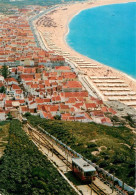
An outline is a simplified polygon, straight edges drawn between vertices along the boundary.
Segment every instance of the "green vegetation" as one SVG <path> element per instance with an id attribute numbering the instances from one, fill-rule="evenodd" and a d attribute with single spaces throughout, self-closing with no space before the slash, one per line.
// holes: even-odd
<path id="1" fill-rule="evenodd" d="M 13 6 L 8 4 L 8 2 L 4 2 L 3 0 L 3 2 L 0 0 L 0 13 L 8 15 L 15 14 L 15 10 L 13 10 L 12 6 L 13 8 Z"/>
<path id="2" fill-rule="evenodd" d="M 114 172 L 115 176 L 116 176 L 129 185 L 134 187 L 135 160 L 134 157 L 134 136 L 130 129 L 123 127 L 110 127 L 93 123 L 68 122 L 54 120 L 50 120 L 42 119 L 39 117 L 30 116 L 28 119 L 31 124 L 35 126 L 39 125 L 51 134 L 56 137 L 64 143 L 66 144 L 76 151 L 97 164 L 102 168 L 109 171 L 110 173 Z"/>
<path id="3" fill-rule="evenodd" d="M 128 115 L 124 117 L 125 119 L 131 127 L 135 128 L 135 122 L 132 118 L 132 116 L 128 114 Z"/>
<path id="4" fill-rule="evenodd" d="M 0 86 L 0 93 L 6 93 L 6 89 L 3 85 L 1 88 Z"/>
<path id="5" fill-rule="evenodd" d="M 8 67 L 5 65 L 3 65 L 1 71 L 1 75 L 5 78 L 7 78 L 9 74 Z"/>
<path id="6" fill-rule="evenodd" d="M 9 123 L 5 121 L 1 122 L 0 123 L 0 157 L 3 155 L 5 147 L 6 146 L 8 142 L 9 132 Z"/>
<path id="7" fill-rule="evenodd" d="M 57 115 L 53 117 L 55 118 L 53 119 L 57 120 L 61 120 L 61 115 Z"/>
<path id="8" fill-rule="evenodd" d="M 27 194 L 36 195 L 43 194 L 52 195 L 57 194 L 62 195 L 66 194 L 67 195 L 72 195 L 76 194 L 70 187 L 67 183 L 60 175 L 57 171 L 41 152 L 37 148 L 22 129 L 21 123 L 17 120 L 12 120 L 10 124 L 9 141 L 4 154 L 0 160 L 0 191 L 4 192 L 4 194 L 14 194 L 29 195 Z"/>
<path id="9" fill-rule="evenodd" d="M 12 120 L 13 118 L 10 112 L 7 114 L 8 119 L 7 117 L 7 120 Z"/>
<path id="10" fill-rule="evenodd" d="M 0 0 L 0 4 L 8 6 L 13 6 L 11 7 L 15 6 L 19 8 L 20 8 L 30 5 L 35 5 L 46 6 L 50 6 L 58 4 L 61 4 L 62 2 L 62 0 L 17 0 L 13 1 L 9 0 Z M 73 0 L 64 0 L 63 4 L 64 3 L 66 3 L 71 1 Z M 2 9 L 1 7 L 0 12 L 2 11 L 2 12 L 6 10 L 3 8 Z M 82 0 L 75 0 L 78 1 L 84 1 Z M 10 11 L 12 11 L 11 9 Z"/>
<path id="11" fill-rule="evenodd" d="M 27 112 L 23 115 L 26 117 L 31 116 L 31 113 L 29 112 Z"/>
<path id="12" fill-rule="evenodd" d="M 47 1 L 39 0 L 21 0 L 23 1 L 17 0 L 13 1 L 7 0 L 0 0 L 0 3 L 3 4 L 4 4 L 9 7 L 10 6 L 14 6 L 20 8 L 22 8 L 29 5 L 36 5 L 45 6 L 54 5 L 62 2 L 60 1 L 62 0 L 45 0 Z M 5 9 L 3 8 L 4 9 L 0 9 L 0 11 L 5 12 Z M 9 10 L 8 11 L 10 14 Z"/>

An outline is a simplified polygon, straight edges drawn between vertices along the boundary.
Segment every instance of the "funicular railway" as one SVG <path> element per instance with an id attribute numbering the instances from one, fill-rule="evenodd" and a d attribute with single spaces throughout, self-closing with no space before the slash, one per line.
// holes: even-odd
<path id="1" fill-rule="evenodd" d="M 60 144 L 56 143 L 52 140 L 46 135 L 40 132 L 36 129 L 31 126 L 27 121 L 26 123 L 26 119 L 22 118 L 23 125 L 26 132 L 29 136 L 30 138 L 35 144 L 39 149 L 44 148 L 46 148 L 48 150 L 48 154 L 50 152 L 51 154 L 56 156 L 65 164 L 66 168 L 66 170 L 72 170 L 72 158 L 74 158 L 78 159 L 80 157 L 78 157 L 74 154 L 69 152 L 69 155 L 66 150 L 64 154 L 60 153 L 61 152 L 55 149 L 57 148 L 53 146 L 57 145 L 61 150 L 62 148 L 62 146 Z M 101 190 L 102 189 L 97 186 L 96 186 L 92 181 L 90 185 L 89 182 L 87 185 L 91 190 L 95 192 L 95 194 L 101 195 L 105 195 L 108 194 Z M 71 156 L 71 158 L 69 157 L 68 159 L 68 156 Z"/>
<path id="2" fill-rule="evenodd" d="M 48 157 L 49 152 L 51 155 L 56 157 L 64 164 L 63 167 L 65 167 L 65 171 L 60 169 L 61 166 L 58 165 L 58 167 L 61 171 L 66 173 L 67 172 L 71 170 L 72 170 L 72 158 L 81 158 L 80 155 L 76 155 L 79 154 L 73 151 L 73 150 L 68 147 L 67 148 L 69 148 L 67 151 L 66 146 L 66 145 L 56 139 L 43 129 L 39 126 L 36 128 L 33 127 L 25 120 L 21 118 L 20 119 L 23 124 L 24 128 L 24 129 L 29 136 L 32 141 L 34 142 L 37 147 L 43 151 L 45 148 L 47 151 L 47 153 L 43 153 Z M 111 194 L 118 195 L 123 194 L 121 195 L 125 195 L 127 194 L 121 191 L 118 191 L 114 189 L 114 192 L 108 193 L 102 188 L 93 181 L 93 179 L 92 178 L 92 182 L 87 184 L 87 185 L 90 189 L 92 195 L 92 192 L 95 192 L 95 194 L 102 195 Z M 97 175 L 98 176 L 94 175 L 99 179 L 99 176 Z M 76 178 L 78 179 L 77 175 Z M 54 162 L 55 164 L 57 163 L 55 162 Z M 76 187 L 77 189 L 77 186 Z"/>
<path id="3" fill-rule="evenodd" d="M 39 147 L 43 146 L 45 148 L 53 154 L 51 155 L 55 155 L 61 160 L 71 169 L 71 163 L 67 161 L 68 160 L 53 147 L 53 144 L 52 144 L 40 133 L 33 128 L 30 128 L 30 125 L 28 128 L 29 134 L 33 142 Z"/>

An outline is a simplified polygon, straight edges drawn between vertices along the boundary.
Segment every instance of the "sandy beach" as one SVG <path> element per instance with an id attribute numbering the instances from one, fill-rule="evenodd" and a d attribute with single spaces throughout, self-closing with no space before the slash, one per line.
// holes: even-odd
<path id="1" fill-rule="evenodd" d="M 38 30 L 46 46 L 49 50 L 53 50 L 57 53 L 60 54 L 64 54 L 63 56 L 67 58 L 67 57 L 71 57 L 69 59 L 73 61 L 74 57 L 80 60 L 90 64 L 95 65 L 88 68 L 82 66 L 78 66 L 79 71 L 80 70 L 90 77 L 90 76 L 97 77 L 106 77 L 104 76 L 112 77 L 116 77 L 119 79 L 123 80 L 123 81 L 131 90 L 132 91 L 136 92 L 136 80 L 129 76 L 124 73 L 91 59 L 78 53 L 68 46 L 68 45 L 65 40 L 65 38 L 68 32 L 68 25 L 71 19 L 76 15 L 83 10 L 91 8 L 98 6 L 112 4 L 120 3 L 135 2 L 134 0 L 103 0 L 92 1 L 85 2 L 81 2 L 71 3 L 64 5 L 60 5 L 54 10 L 38 19 L 35 23 Z"/>

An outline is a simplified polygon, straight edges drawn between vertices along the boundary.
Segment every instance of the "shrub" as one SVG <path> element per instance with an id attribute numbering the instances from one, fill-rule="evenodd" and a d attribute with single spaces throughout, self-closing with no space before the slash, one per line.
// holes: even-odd
<path id="1" fill-rule="evenodd" d="M 26 117 L 32 116 L 31 115 L 31 113 L 30 112 L 27 112 L 23 115 Z"/>
<path id="2" fill-rule="evenodd" d="M 55 118 L 53 119 L 57 120 L 61 120 L 61 115 L 57 115 L 53 117 Z"/>
<path id="3" fill-rule="evenodd" d="M 89 143 L 87 146 L 88 148 L 95 147 L 98 145 L 94 143 Z"/>
<path id="4" fill-rule="evenodd" d="M 108 164 L 106 161 L 101 161 L 103 162 L 100 162 L 99 166 L 102 168 L 103 168 L 109 165 Z"/>

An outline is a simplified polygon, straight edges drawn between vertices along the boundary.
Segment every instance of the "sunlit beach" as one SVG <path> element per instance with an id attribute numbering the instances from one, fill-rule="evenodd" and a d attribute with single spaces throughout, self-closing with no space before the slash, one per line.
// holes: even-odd
<path id="1" fill-rule="evenodd" d="M 88 2 L 75 3 L 71 3 L 66 5 L 60 5 L 54 10 L 45 15 L 38 19 L 35 23 L 38 30 L 48 50 L 52 50 L 59 54 L 64 56 L 68 60 L 74 64 L 78 71 L 78 72 L 84 80 L 84 82 L 88 83 L 89 87 L 94 89 L 99 97 L 105 101 L 110 100 L 118 100 L 126 104 L 131 106 L 136 107 L 136 82 L 133 78 L 122 72 L 110 67 L 100 63 L 87 57 L 82 55 L 70 48 L 66 41 L 66 37 L 69 31 L 68 25 L 72 18 L 83 10 L 90 8 L 96 7 L 97 6 L 121 3 L 133 2 L 135 1 L 120 1 L 114 0 L 116 1 L 107 0 L 103 1 L 99 1 L 93 2 L 88 1 Z M 45 19 L 46 16 L 46 21 Z"/>

